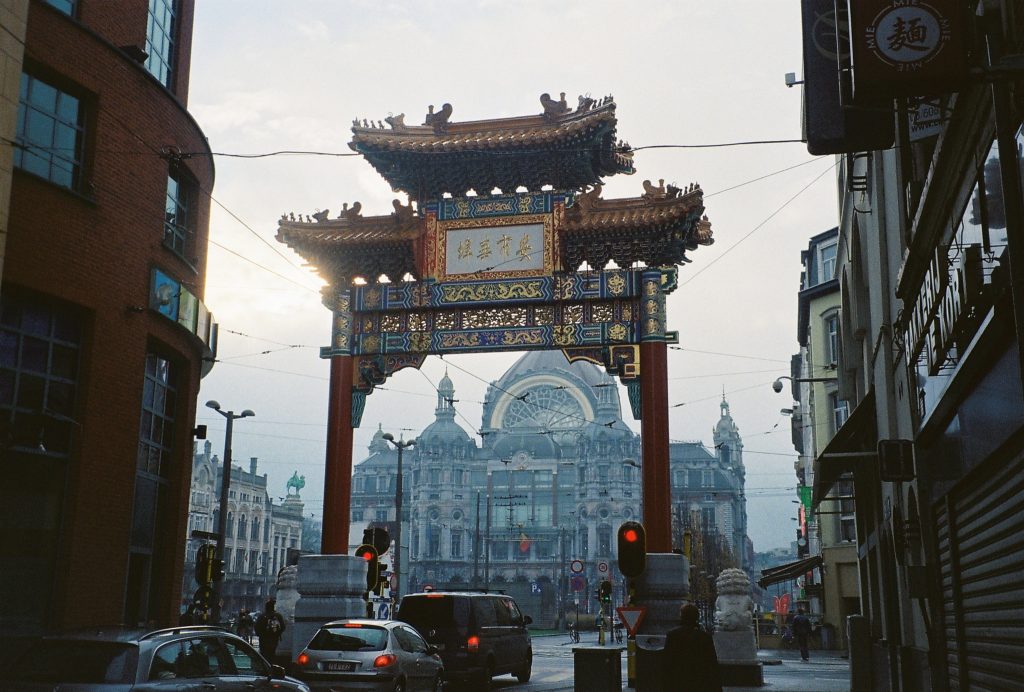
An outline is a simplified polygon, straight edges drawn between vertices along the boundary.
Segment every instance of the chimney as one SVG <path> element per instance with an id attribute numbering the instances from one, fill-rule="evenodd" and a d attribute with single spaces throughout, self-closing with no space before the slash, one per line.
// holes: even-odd
<path id="1" fill-rule="evenodd" d="M 257 457 L 250 457 L 250 473 L 254 476 L 256 475 L 257 467 Z"/>

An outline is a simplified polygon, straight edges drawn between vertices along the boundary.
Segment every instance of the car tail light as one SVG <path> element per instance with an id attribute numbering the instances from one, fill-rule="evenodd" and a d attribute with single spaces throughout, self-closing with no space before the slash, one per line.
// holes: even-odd
<path id="1" fill-rule="evenodd" d="M 479 651 L 479 646 L 480 642 L 478 636 L 474 635 L 475 636 L 470 636 L 467 640 L 467 647 L 470 652 L 475 652 Z"/>
<path id="2" fill-rule="evenodd" d="M 309 663 L 310 659 L 306 652 L 301 652 L 296 660 L 296 663 L 301 666 L 305 666 Z"/>
<path id="3" fill-rule="evenodd" d="M 359 623 L 344 623 L 343 626 L 345 628 L 361 628 L 363 625 Z"/>
<path id="4" fill-rule="evenodd" d="M 397 661 L 397 657 L 393 654 L 383 654 L 376 657 L 373 664 L 374 668 L 383 668 L 392 665 Z"/>

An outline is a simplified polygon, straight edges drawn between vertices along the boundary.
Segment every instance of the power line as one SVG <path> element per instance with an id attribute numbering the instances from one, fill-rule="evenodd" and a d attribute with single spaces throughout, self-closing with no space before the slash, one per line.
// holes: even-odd
<path id="1" fill-rule="evenodd" d="M 684 281 L 679 284 L 680 287 L 685 286 L 699 276 L 750 237 L 778 214 L 782 212 L 787 206 L 829 172 L 838 166 L 839 162 L 837 161 L 824 170 L 806 185 L 774 211 L 745 235 L 715 258 L 702 266 L 699 270 L 692 274 Z"/>

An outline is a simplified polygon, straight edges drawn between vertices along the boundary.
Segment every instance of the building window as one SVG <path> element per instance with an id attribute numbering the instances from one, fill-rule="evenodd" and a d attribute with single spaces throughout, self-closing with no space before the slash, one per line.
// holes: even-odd
<path id="1" fill-rule="evenodd" d="M 237 536 L 239 540 L 244 539 L 246 534 L 246 519 L 245 515 L 241 515 L 238 520 L 237 529 Z"/>
<path id="2" fill-rule="evenodd" d="M 579 553 L 577 557 L 583 560 L 587 559 L 589 548 L 589 541 L 587 527 L 581 527 L 578 532 Z"/>
<path id="3" fill-rule="evenodd" d="M 839 497 L 840 525 L 840 537 L 842 541 L 856 542 L 856 534 L 855 506 L 854 491 L 854 483 L 852 479 L 840 479 L 836 485 L 836 490 Z"/>
<path id="4" fill-rule="evenodd" d="M 164 235 L 163 239 L 164 245 L 180 256 L 187 259 L 186 253 L 191 244 L 191 239 L 194 235 L 194 205 L 196 185 L 182 170 L 172 170 L 168 175 L 165 205 Z"/>
<path id="5" fill-rule="evenodd" d="M 146 69 L 158 79 L 165 86 L 170 87 L 175 59 L 175 36 L 177 28 L 177 6 L 176 0 L 150 0 L 147 27 L 146 51 L 148 55 L 145 64 Z"/>
<path id="6" fill-rule="evenodd" d="M 602 558 L 611 557 L 611 528 L 606 525 L 602 525 L 597 528 L 598 549 L 598 553 L 597 557 Z"/>
<path id="7" fill-rule="evenodd" d="M 14 165 L 20 168 L 65 188 L 78 189 L 80 180 L 84 135 L 83 110 L 79 99 L 27 73 L 22 73 L 21 78 L 16 131 L 17 145 L 14 149 Z"/>
<path id="8" fill-rule="evenodd" d="M 463 557 L 462 542 L 462 531 L 453 529 L 450 535 L 451 544 L 450 545 L 450 553 L 452 558 L 459 558 Z"/>
<path id="9" fill-rule="evenodd" d="M 702 487 L 714 487 L 714 472 L 711 470 L 702 470 L 702 479 L 701 483 Z"/>
<path id="10" fill-rule="evenodd" d="M 252 519 L 250 538 L 252 540 L 259 540 L 259 534 L 260 520 L 257 516 Z"/>
<path id="11" fill-rule="evenodd" d="M 269 543 L 270 531 L 271 523 L 269 517 L 264 520 L 264 531 L 263 540 L 265 543 Z"/>
<path id="12" fill-rule="evenodd" d="M 234 532 L 233 528 L 234 524 L 233 514 L 230 510 L 227 514 L 226 533 L 224 534 L 228 537 L 234 537 Z"/>
<path id="13" fill-rule="evenodd" d="M 377 509 L 375 515 L 375 521 L 378 523 L 385 523 L 388 521 L 389 517 L 388 518 L 389 513 L 387 509 Z"/>
<path id="14" fill-rule="evenodd" d="M 76 4 L 76 0 L 46 0 L 47 3 L 59 11 L 69 16 L 74 16 Z"/>
<path id="15" fill-rule="evenodd" d="M 829 394 L 829 401 L 833 416 L 833 435 L 839 430 L 849 417 L 848 403 L 844 400 L 839 399 L 839 395 L 836 391 Z"/>
<path id="16" fill-rule="evenodd" d="M 706 507 L 701 509 L 702 529 L 705 531 L 715 530 L 716 526 L 715 508 L 711 507 Z"/>
<path id="17" fill-rule="evenodd" d="M 834 241 L 818 246 L 818 261 L 819 279 L 818 283 L 823 283 L 831 280 L 835 278 L 837 251 L 838 242 Z"/>
<path id="18" fill-rule="evenodd" d="M 73 416 L 79 363 L 80 324 L 70 313 L 62 313 L 37 304 L 11 300 L 4 294 L 0 314 L 0 443 L 7 441 L 13 446 L 65 457 L 69 453 L 74 430 Z"/>
<path id="19" fill-rule="evenodd" d="M 585 467 L 579 466 L 577 470 L 577 480 L 579 484 L 585 483 L 586 478 Z"/>
<path id="20" fill-rule="evenodd" d="M 825 361 L 827 365 L 834 366 L 838 364 L 839 346 L 839 320 L 838 313 L 832 313 L 824 318 L 825 348 Z"/>
<path id="21" fill-rule="evenodd" d="M 144 385 L 137 465 L 138 470 L 162 477 L 167 472 L 165 466 L 170 460 L 175 415 L 177 387 L 177 370 L 170 361 L 154 353 L 149 353 L 146 358 Z"/>
<path id="22" fill-rule="evenodd" d="M 245 572 L 244 571 L 245 551 L 242 549 L 236 549 L 235 554 L 235 562 L 233 566 L 233 571 L 237 573 Z"/>
<path id="23" fill-rule="evenodd" d="M 352 522 L 362 522 L 364 519 L 364 510 L 360 508 L 361 509 L 356 509 L 352 510 Z"/>

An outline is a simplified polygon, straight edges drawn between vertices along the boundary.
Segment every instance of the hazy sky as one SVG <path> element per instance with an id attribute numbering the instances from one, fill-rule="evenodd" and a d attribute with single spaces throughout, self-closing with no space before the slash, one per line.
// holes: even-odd
<path id="1" fill-rule="evenodd" d="M 353 118 L 380 120 L 404 112 L 408 123 L 420 123 L 429 105 L 453 104 L 453 122 L 541 113 L 540 93 L 616 97 L 619 136 L 635 147 L 800 139 L 800 89 L 785 87 L 785 72 L 801 73 L 799 3 L 790 0 L 627 2 L 591 0 L 445 2 L 210 0 L 197 3 L 189 105 L 216 153 L 261 154 L 285 150 L 348 153 Z M 669 351 L 671 439 L 710 441 L 723 388 L 745 443 L 749 529 L 756 551 L 788 546 L 795 537 L 793 450 L 788 419 L 779 414 L 792 400 L 769 386 L 797 351 L 796 326 L 801 253 L 810 237 L 837 224 L 834 159 L 811 157 L 802 143 L 721 147 L 648 149 L 635 153 L 636 175 L 606 178 L 604 198 L 640 195 L 643 180 L 701 184 L 716 243 L 690 254 L 694 262 L 680 269 L 681 287 L 668 298 L 669 329 L 679 330 L 682 350 Z M 203 382 L 199 403 L 216 398 L 226 410 L 254 409 L 256 417 L 235 423 L 233 453 L 236 464 L 258 456 L 275 498 L 285 495 L 285 482 L 295 470 L 306 477 L 306 512 L 321 516 L 328 370 L 317 349 L 329 342 L 330 314 L 320 303 L 318 279 L 274 235 L 282 212 L 308 213 L 360 200 L 363 215 L 390 214 L 396 193 L 361 157 L 282 155 L 257 158 L 217 156 L 206 299 L 220 325 L 220 361 Z M 395 434 L 413 436 L 434 418 L 435 384 L 447 366 L 432 356 L 421 372 L 404 370 L 368 399 L 362 426 L 356 433 L 355 461 L 361 459 L 378 421 Z M 450 368 L 463 427 L 478 427 L 486 381 L 497 379 L 518 354 L 458 356 Z M 223 419 L 201 406 L 197 422 L 207 423 L 216 454 L 223 453 Z M 626 420 L 639 430 L 622 395 Z"/>

